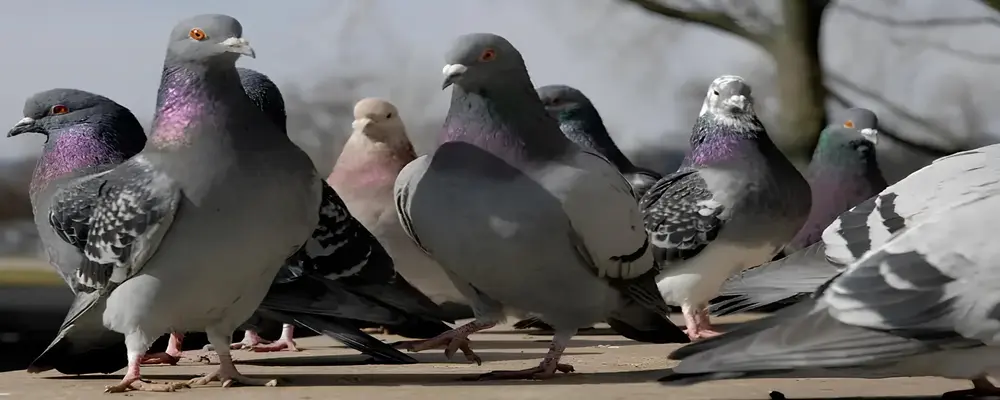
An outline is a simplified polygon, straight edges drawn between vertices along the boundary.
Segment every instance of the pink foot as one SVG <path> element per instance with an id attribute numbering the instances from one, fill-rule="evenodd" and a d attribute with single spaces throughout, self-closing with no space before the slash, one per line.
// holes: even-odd
<path id="1" fill-rule="evenodd" d="M 714 337 L 722 334 L 712 328 L 706 307 L 701 307 L 695 308 L 686 306 L 682 306 L 682 311 L 685 318 L 685 323 L 687 328 L 685 332 L 689 337 L 693 341 Z"/>
<path id="2" fill-rule="evenodd" d="M 181 347 L 183 339 L 183 334 L 175 333 L 171 333 L 168 343 L 167 349 L 163 352 L 144 355 L 141 359 L 140 363 L 145 365 L 158 364 L 176 365 L 181 358 L 182 354 Z"/>
<path id="3" fill-rule="evenodd" d="M 159 392 L 172 392 L 178 389 L 191 387 L 186 383 L 172 383 L 158 384 L 150 381 L 142 380 L 140 373 L 140 365 L 139 361 L 142 357 L 138 354 L 129 354 L 129 364 L 125 375 L 120 383 L 116 385 L 110 385 L 105 387 L 105 393 L 123 393 L 132 390 Z"/>
<path id="4" fill-rule="evenodd" d="M 246 330 L 244 334 L 244 339 L 240 342 L 234 343 L 230 345 L 230 349 L 236 350 L 237 349 L 246 349 L 248 350 L 262 344 L 268 344 L 271 342 L 262 338 L 254 331 L 250 330 Z"/>
<path id="5" fill-rule="evenodd" d="M 294 326 L 289 324 L 283 325 L 282 334 L 279 340 L 266 344 L 260 344 L 250 347 L 249 349 L 254 352 L 273 352 L 285 350 L 292 351 L 300 351 L 296 346 L 296 344 L 293 339 Z"/>

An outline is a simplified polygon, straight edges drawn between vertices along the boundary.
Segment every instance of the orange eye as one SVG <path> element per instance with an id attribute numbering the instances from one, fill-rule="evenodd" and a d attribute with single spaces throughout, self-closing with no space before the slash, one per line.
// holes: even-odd
<path id="1" fill-rule="evenodd" d="M 843 126 L 846 128 L 854 128 L 855 126 L 852 120 L 849 120 L 845 122 Z"/>
<path id="2" fill-rule="evenodd" d="M 207 38 L 207 36 L 204 32 L 204 31 L 198 28 L 192 28 L 189 33 L 189 37 L 195 40 L 200 41 L 201 41 Z"/>
<path id="3" fill-rule="evenodd" d="M 487 62 L 491 61 L 495 59 L 496 55 L 495 51 L 492 49 L 485 49 L 479 58 L 480 61 Z"/>
<path id="4" fill-rule="evenodd" d="M 66 106 L 62 105 L 55 105 L 51 107 L 50 113 L 53 115 L 60 115 L 69 112 L 68 108 Z"/>

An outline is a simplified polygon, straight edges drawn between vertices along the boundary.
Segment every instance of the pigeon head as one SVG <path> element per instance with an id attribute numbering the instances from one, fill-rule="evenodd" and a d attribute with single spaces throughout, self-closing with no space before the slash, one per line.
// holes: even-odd
<path id="1" fill-rule="evenodd" d="M 131 111 L 106 97 L 80 90 L 59 88 L 40 92 L 28 98 L 25 102 L 22 119 L 8 132 L 8 136 L 15 136 L 24 133 L 42 133 L 47 138 L 34 172 L 30 187 L 32 197 L 54 180 L 74 174 L 89 173 L 96 166 L 118 164 L 141 151 L 146 143 L 146 136 L 142 127 Z"/>
<path id="2" fill-rule="evenodd" d="M 745 82 L 742 77 L 730 75 L 724 75 L 715 79 L 710 85 L 702 108 L 699 115 L 704 115 L 708 113 L 721 118 L 737 118 L 741 116 L 754 116 L 753 102 L 750 85 Z"/>
<path id="3" fill-rule="evenodd" d="M 830 125 L 821 134 L 812 159 L 821 161 L 812 164 L 819 165 L 856 165 L 862 167 L 870 166 L 877 167 L 875 148 L 877 141 L 877 118 L 872 111 L 862 108 L 853 108 L 846 111 L 840 121 Z M 860 162 L 856 161 L 860 158 Z"/>
<path id="4" fill-rule="evenodd" d="M 391 103 L 385 100 L 377 98 L 365 98 L 356 103 L 353 111 L 354 119 L 352 126 L 354 131 L 362 133 L 374 141 L 387 143 L 408 142 L 406 137 L 403 122 L 396 107 Z"/>
<path id="5" fill-rule="evenodd" d="M 845 111 L 842 126 L 846 128 L 857 130 L 864 138 L 873 144 L 877 144 L 877 136 L 878 132 L 877 128 L 878 122 L 877 116 L 869 109 L 855 107 L 857 108 L 851 108 Z"/>
<path id="6" fill-rule="evenodd" d="M 579 90 L 569 86 L 563 85 L 549 85 L 537 88 L 538 95 L 549 114 L 558 120 L 562 120 L 582 111 L 596 110 L 590 100 Z"/>
<path id="7" fill-rule="evenodd" d="M 234 64 L 239 57 L 243 55 L 255 58 L 255 53 L 247 40 L 242 37 L 242 25 L 234 18 L 226 15 L 216 14 L 206 14 L 192 17 L 181 21 L 172 29 L 168 46 L 168 60 L 175 62 L 184 62 L 205 63 L 217 62 Z"/>
<path id="8" fill-rule="evenodd" d="M 23 118 L 8 131 L 7 136 L 11 137 L 26 133 L 35 133 L 51 136 L 58 135 L 70 128 L 82 125 L 103 126 L 126 129 L 103 129 L 91 131 L 96 135 L 132 134 L 144 131 L 136 118 L 128 109 L 105 97 L 82 90 L 58 88 L 37 93 L 26 99 L 23 110 Z M 144 144 L 145 134 L 139 134 L 139 149 Z"/>
<path id="9" fill-rule="evenodd" d="M 504 38 L 495 34 L 483 33 L 473 33 L 460 36 L 455 42 L 446 56 L 446 64 L 442 71 L 444 78 L 442 89 L 446 89 L 453 84 L 460 86 L 469 92 L 477 92 L 492 85 L 503 85 L 508 84 L 497 77 L 513 74 L 527 77 L 527 71 L 521 55 L 513 45 Z"/>
<path id="10" fill-rule="evenodd" d="M 275 83 L 265 75 L 252 69 L 242 68 L 237 68 L 241 82 L 246 93 L 250 100 L 262 110 L 277 126 L 283 132 L 287 133 L 286 123 L 287 117 L 283 97 L 279 89 Z"/>

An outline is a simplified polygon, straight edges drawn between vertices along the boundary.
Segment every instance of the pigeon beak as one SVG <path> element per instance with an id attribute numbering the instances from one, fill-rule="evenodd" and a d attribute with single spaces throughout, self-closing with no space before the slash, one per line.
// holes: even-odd
<path id="1" fill-rule="evenodd" d="M 25 133 L 38 133 L 45 134 L 46 132 L 40 127 L 36 124 L 36 120 L 29 117 L 25 117 L 18 121 L 7 133 L 7 137 L 13 137 Z"/>
<path id="2" fill-rule="evenodd" d="M 219 44 L 224 47 L 226 51 L 240 54 L 251 58 L 255 58 L 255 52 L 246 39 L 234 37 L 230 37 Z"/>
<path id="3" fill-rule="evenodd" d="M 866 128 L 861 130 L 861 133 L 864 138 L 872 143 L 877 145 L 878 139 L 878 133 L 877 129 L 871 128 Z"/>
<path id="4" fill-rule="evenodd" d="M 747 105 L 747 98 L 743 95 L 734 95 L 726 102 L 736 108 L 742 111 L 746 111 Z"/>
<path id="5" fill-rule="evenodd" d="M 461 78 L 468 69 L 465 65 L 459 64 L 446 64 L 443 69 L 442 72 L 445 77 L 445 79 L 442 85 L 442 90 L 446 89 L 454 83 L 460 78 Z"/>
<path id="6" fill-rule="evenodd" d="M 361 119 L 357 119 L 352 122 L 352 127 L 355 131 L 362 130 L 368 126 L 373 123 L 373 120 L 369 118 L 359 118 Z"/>

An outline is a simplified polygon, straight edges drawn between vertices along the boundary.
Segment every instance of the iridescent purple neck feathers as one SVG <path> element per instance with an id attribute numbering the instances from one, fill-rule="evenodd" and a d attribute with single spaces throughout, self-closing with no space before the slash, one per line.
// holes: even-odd
<path id="1" fill-rule="evenodd" d="M 150 139 L 152 146 L 159 148 L 175 148 L 190 145 L 194 131 L 215 132 L 221 129 L 205 129 L 197 130 L 191 129 L 216 120 L 231 112 L 223 100 L 228 91 L 244 92 L 239 77 L 234 67 L 210 67 L 193 63 L 173 64 L 168 63 L 164 68 L 158 93 L 156 109 Z"/>
<path id="2" fill-rule="evenodd" d="M 120 164 L 141 150 L 143 143 L 137 140 L 133 143 L 115 142 L 114 135 L 101 130 L 108 128 L 95 124 L 80 124 L 50 132 L 34 171 L 30 189 L 32 195 L 40 191 L 56 180 L 83 175 L 94 172 L 100 166 Z M 141 129 L 137 134 L 142 136 Z"/>
<path id="3" fill-rule="evenodd" d="M 509 162 L 557 160 L 570 148 L 571 143 L 561 132 L 557 122 L 548 115 L 529 81 L 527 85 L 509 85 L 499 88 L 486 89 L 476 92 L 470 92 L 457 85 L 453 89 L 451 103 L 440 141 L 442 143 L 455 141 L 469 143 L 489 152 Z"/>
<path id="4" fill-rule="evenodd" d="M 718 123 L 713 115 L 709 113 L 699 117 L 695 124 L 693 133 L 691 137 L 691 150 L 685 159 L 684 165 L 692 167 L 709 166 L 742 160 L 748 157 L 763 155 L 765 160 L 775 155 L 784 157 L 766 134 L 762 124 L 755 118 L 744 120 L 728 120 L 726 124 Z"/>

